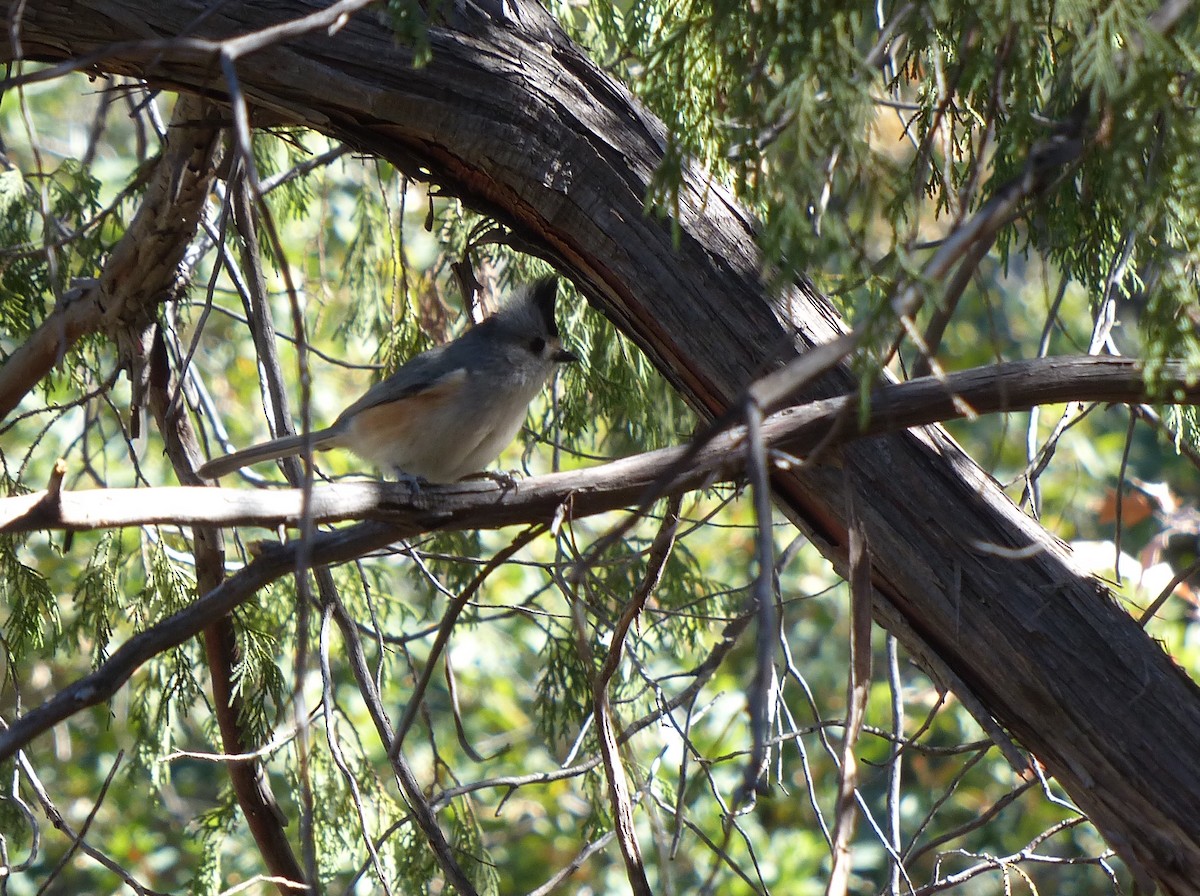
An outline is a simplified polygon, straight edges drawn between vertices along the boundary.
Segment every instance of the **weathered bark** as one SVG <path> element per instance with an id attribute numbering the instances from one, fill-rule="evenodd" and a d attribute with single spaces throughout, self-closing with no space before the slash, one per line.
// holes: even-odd
<path id="1" fill-rule="evenodd" d="M 418 69 L 375 15 L 356 15 L 339 31 L 299 35 L 235 59 L 236 75 L 249 103 L 270 119 L 309 125 L 430 179 L 512 226 L 529 250 L 549 258 L 649 353 L 658 367 L 702 413 L 717 414 L 755 374 L 841 331 L 836 313 L 805 283 L 772 301 L 761 287 L 753 221 L 724 191 L 691 170 L 680 193 L 676 226 L 642 214 L 643 196 L 664 149 L 664 129 L 566 39 L 552 20 L 525 0 L 455 6 L 470 11 L 431 32 L 432 60 Z M 840 568 L 846 568 L 848 490 L 853 490 L 871 556 L 878 618 L 970 692 L 1054 773 L 1123 857 L 1170 893 L 1200 893 L 1200 784 L 1193 771 L 1200 740 L 1200 691 L 1094 581 L 1073 566 L 1058 541 L 1018 511 L 993 482 L 938 428 L 856 442 L 833 459 L 775 477 L 778 500 Z M 224 4 L 138 0 L 43 0 L 25 7 L 20 34 L 26 56 L 52 60 L 83 56 L 111 41 L 189 36 L 188 44 L 117 47 L 96 58 L 94 67 L 220 98 L 228 94 L 214 47 L 195 38 L 227 38 L 312 11 L 312 3 Z M 842 369 L 808 392 L 810 398 L 850 390 L 852 375 Z M 1017 560 L 987 547 L 1023 548 Z M 2 2 L 7 17 L 19 4 Z"/>
<path id="2" fill-rule="evenodd" d="M 180 263 L 196 232 L 204 203 L 214 183 L 214 167 L 220 157 L 220 128 L 198 126 L 178 129 L 155 168 L 136 214 L 96 279 L 73 286 L 60 300 L 53 313 L 0 365 L 0 419 L 4 418 L 82 336 L 102 330 L 117 344 L 122 364 L 132 384 L 134 433 L 140 424 L 139 410 L 145 406 L 146 364 L 142 345 L 129 334 L 140 333 L 154 320 L 155 308 L 181 288 Z"/>

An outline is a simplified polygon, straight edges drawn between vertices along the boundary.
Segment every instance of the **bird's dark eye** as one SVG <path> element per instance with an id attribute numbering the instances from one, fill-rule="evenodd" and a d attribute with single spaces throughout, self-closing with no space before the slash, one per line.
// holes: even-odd
<path id="1" fill-rule="evenodd" d="M 540 355 L 546 347 L 546 340 L 540 336 L 532 339 L 529 344 L 529 347 L 532 353 L 536 355 Z"/>

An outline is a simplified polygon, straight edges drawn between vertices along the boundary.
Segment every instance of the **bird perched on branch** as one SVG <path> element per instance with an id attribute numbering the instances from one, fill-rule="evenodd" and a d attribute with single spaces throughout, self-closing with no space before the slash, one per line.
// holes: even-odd
<path id="1" fill-rule="evenodd" d="M 557 280 L 550 278 L 518 288 L 501 309 L 451 342 L 416 355 L 350 405 L 331 426 L 305 436 L 283 436 L 210 461 L 197 471 L 201 477 L 215 479 L 250 464 L 301 454 L 309 444 L 313 450 L 344 448 L 376 466 L 429 482 L 451 482 L 480 471 L 497 458 L 521 429 L 530 403 L 561 364 L 579 360 L 563 347 L 555 317 Z"/>

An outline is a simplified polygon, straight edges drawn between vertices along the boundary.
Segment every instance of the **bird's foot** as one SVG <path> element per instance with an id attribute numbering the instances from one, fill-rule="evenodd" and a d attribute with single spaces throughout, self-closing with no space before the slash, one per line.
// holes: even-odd
<path id="1" fill-rule="evenodd" d="M 424 486 L 428 484 L 428 480 L 423 477 L 417 476 L 397 467 L 392 469 L 396 477 L 396 482 L 407 485 L 409 489 L 414 497 L 421 493 Z"/>

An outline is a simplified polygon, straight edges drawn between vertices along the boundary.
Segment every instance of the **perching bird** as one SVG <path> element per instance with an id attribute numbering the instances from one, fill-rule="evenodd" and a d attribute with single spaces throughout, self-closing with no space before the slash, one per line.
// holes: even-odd
<path id="1" fill-rule="evenodd" d="M 561 363 L 579 361 L 575 355 L 563 348 L 554 315 L 558 281 L 552 278 L 519 288 L 502 308 L 452 342 L 416 355 L 350 405 L 330 427 L 310 434 L 312 449 L 346 448 L 375 466 L 429 482 L 451 482 L 480 471 L 497 458 L 518 433 L 526 417 L 528 406 Z M 305 450 L 305 439 L 298 435 L 278 438 L 208 462 L 197 471 L 202 478 L 218 478 L 249 464 L 295 455 Z"/>

